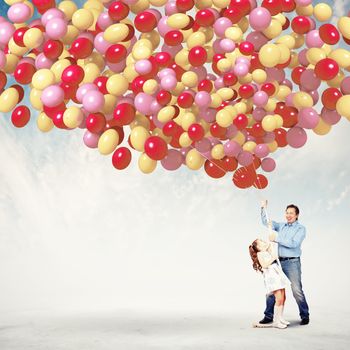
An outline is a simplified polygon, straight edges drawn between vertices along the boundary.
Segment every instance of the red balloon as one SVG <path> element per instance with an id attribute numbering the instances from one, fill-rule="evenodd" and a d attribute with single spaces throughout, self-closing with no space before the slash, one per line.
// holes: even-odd
<path id="1" fill-rule="evenodd" d="M 251 55 L 254 51 L 254 46 L 251 42 L 247 41 L 244 41 L 239 44 L 239 48 L 240 52 L 244 55 Z"/>
<path id="2" fill-rule="evenodd" d="M 292 70 L 291 75 L 292 80 L 297 84 L 300 85 L 300 81 L 302 73 L 306 70 L 306 68 L 302 66 L 297 66 L 299 67 L 296 67 Z"/>
<path id="3" fill-rule="evenodd" d="M 193 95 L 187 92 L 184 92 L 180 94 L 177 99 L 178 106 L 185 109 L 188 108 L 189 108 L 193 105 L 194 101 L 194 99 Z"/>
<path id="4" fill-rule="evenodd" d="M 274 130 L 275 136 L 275 140 L 277 143 L 279 148 L 280 147 L 284 147 L 288 145 L 288 143 L 286 137 L 287 133 L 286 130 L 282 129 L 283 128 L 279 128 Z"/>
<path id="5" fill-rule="evenodd" d="M 316 76 L 322 80 L 330 80 L 336 77 L 339 71 L 339 67 L 336 61 L 332 59 L 328 58 L 324 58 L 317 62 L 317 63 L 314 70 Z"/>
<path id="6" fill-rule="evenodd" d="M 130 150 L 126 147 L 120 147 L 115 150 L 112 157 L 112 163 L 115 168 L 119 170 L 123 170 L 123 169 L 127 168 L 131 161 L 131 154 Z"/>
<path id="7" fill-rule="evenodd" d="M 105 54 L 105 56 L 108 62 L 114 63 L 118 63 L 122 61 L 126 58 L 127 54 L 127 50 L 124 45 L 118 44 L 113 44 L 115 45 L 111 45 L 107 50 Z"/>
<path id="8" fill-rule="evenodd" d="M 294 0 L 282 0 L 282 11 L 284 12 L 288 12 L 286 13 L 294 11 L 296 7 L 296 4 Z"/>
<path id="9" fill-rule="evenodd" d="M 215 122 L 210 125 L 210 132 L 213 137 L 221 138 L 225 137 L 227 129 L 221 126 Z"/>
<path id="10" fill-rule="evenodd" d="M 64 99 L 67 100 L 72 100 L 75 102 L 79 103 L 76 99 L 76 93 L 78 86 L 76 85 L 71 84 L 63 82 L 61 82 L 60 85 L 64 92 Z"/>
<path id="11" fill-rule="evenodd" d="M 270 12 L 272 16 L 274 16 L 278 14 L 282 11 L 282 7 L 283 5 L 281 0 L 263 0 L 262 4 L 261 6 L 266 8 Z"/>
<path id="12" fill-rule="evenodd" d="M 161 138 L 157 136 L 150 136 L 146 141 L 144 145 L 145 152 L 151 159 L 156 160 L 160 160 L 164 158 L 167 154 L 168 152 L 167 143 Z"/>
<path id="13" fill-rule="evenodd" d="M 256 123 L 252 125 L 252 129 L 251 131 L 253 136 L 258 137 L 263 137 L 265 134 L 266 133 L 262 126 L 263 125 L 259 122 L 256 122 Z"/>
<path id="14" fill-rule="evenodd" d="M 197 12 L 195 18 L 195 22 L 200 26 L 204 27 L 208 27 L 213 25 L 215 21 L 215 17 L 213 12 L 211 10 L 207 9 L 202 9 Z"/>
<path id="15" fill-rule="evenodd" d="M 97 86 L 100 92 L 104 94 L 108 94 L 108 91 L 106 87 L 107 82 L 108 78 L 109 77 L 104 76 L 100 76 L 95 79 L 93 83 Z"/>
<path id="16" fill-rule="evenodd" d="M 11 117 L 12 124 L 16 127 L 20 128 L 26 126 L 30 119 L 30 111 L 28 107 L 26 106 L 17 106 L 13 111 Z"/>
<path id="17" fill-rule="evenodd" d="M 165 43 L 169 46 L 176 46 L 181 44 L 184 38 L 182 33 L 178 30 L 171 30 L 165 34 L 164 39 Z"/>
<path id="18" fill-rule="evenodd" d="M 253 86 L 249 84 L 244 84 L 240 86 L 238 90 L 240 97 L 245 98 L 243 99 L 248 99 L 254 95 L 255 91 Z"/>
<path id="19" fill-rule="evenodd" d="M 224 17 L 226 17 L 231 20 L 233 24 L 235 24 L 239 22 L 243 17 L 243 14 L 241 10 L 237 7 L 231 7 L 222 11 L 222 13 Z"/>
<path id="20" fill-rule="evenodd" d="M 194 46 L 196 47 L 191 48 L 188 55 L 189 63 L 193 66 L 201 66 L 206 63 L 207 57 L 207 53 L 205 49 L 203 47 L 199 46 Z"/>
<path id="21" fill-rule="evenodd" d="M 165 124 L 162 129 L 163 132 L 165 136 L 171 137 L 175 136 L 175 135 L 181 127 L 174 121 L 172 120 L 165 123 Z"/>
<path id="22" fill-rule="evenodd" d="M 63 118 L 64 110 L 59 110 L 53 115 L 52 120 L 55 126 L 60 129 L 68 129 L 68 128 L 64 123 Z"/>
<path id="23" fill-rule="evenodd" d="M 160 90 L 157 95 L 156 97 L 157 101 L 160 105 L 165 106 L 171 101 L 172 96 L 170 92 L 166 90 Z"/>
<path id="24" fill-rule="evenodd" d="M 128 103 L 119 103 L 114 110 L 113 115 L 114 115 L 114 119 L 118 122 L 119 126 L 127 125 L 131 123 L 135 118 L 136 112 L 136 110 L 134 106 Z"/>
<path id="25" fill-rule="evenodd" d="M 23 87 L 17 84 L 16 84 L 9 86 L 16 89 L 19 95 L 18 101 L 17 104 L 21 102 L 23 100 L 24 96 L 24 91 Z"/>
<path id="26" fill-rule="evenodd" d="M 23 28 L 19 28 L 14 32 L 13 37 L 13 39 L 16 44 L 21 47 L 25 47 L 25 45 L 23 41 L 23 39 L 25 32 L 30 28 L 26 27 L 21 27 Z"/>
<path id="27" fill-rule="evenodd" d="M 239 188 L 243 189 L 251 187 L 254 183 L 256 179 L 256 174 L 251 171 L 245 167 L 241 167 L 236 170 L 233 176 L 232 180 L 235 185 Z"/>
<path id="28" fill-rule="evenodd" d="M 205 91 L 210 93 L 213 87 L 213 83 L 208 79 L 204 79 L 200 81 L 198 85 L 198 91 Z"/>
<path id="29" fill-rule="evenodd" d="M 106 125 L 106 121 L 105 116 L 101 113 L 96 113 L 92 114 L 93 113 L 89 114 L 85 121 L 86 125 L 86 127 L 90 132 L 98 134 L 101 132 L 102 132 Z"/>
<path id="30" fill-rule="evenodd" d="M 193 123 L 195 124 L 191 124 L 188 130 L 188 134 L 191 140 L 196 141 L 203 139 L 205 133 L 203 128 L 202 125 L 201 125 L 197 123 Z"/>
<path id="31" fill-rule="evenodd" d="M 212 159 L 214 160 L 206 160 L 204 166 L 205 171 L 210 177 L 215 178 L 220 178 L 224 176 L 225 176 L 226 172 L 224 168 L 224 165 L 222 161 L 220 160 L 216 160 Z"/>
<path id="32" fill-rule="evenodd" d="M 231 0 L 230 5 L 229 3 L 229 8 L 237 8 L 242 12 L 243 16 L 244 16 L 248 15 L 251 9 L 251 5 L 249 0 Z"/>
<path id="33" fill-rule="evenodd" d="M 246 115 L 244 114 L 238 114 L 234 120 L 233 119 L 233 124 L 240 130 L 241 130 L 247 127 L 248 123 L 248 119 Z"/>
<path id="34" fill-rule="evenodd" d="M 261 90 L 268 94 L 268 96 L 272 96 L 275 93 L 276 89 L 275 85 L 272 83 L 266 83 L 261 86 Z"/>
<path id="35" fill-rule="evenodd" d="M 20 84 L 25 85 L 31 83 L 33 75 L 35 74 L 36 70 L 35 66 L 27 62 L 24 62 L 19 64 L 16 68 L 14 72 L 14 77 L 16 81 Z"/>
<path id="36" fill-rule="evenodd" d="M 291 26 L 294 32 L 298 34 L 305 34 L 310 31 L 311 27 L 311 24 L 309 19 L 305 16 L 296 16 L 298 17 L 294 17 L 291 23 Z"/>
<path id="37" fill-rule="evenodd" d="M 94 48 L 93 42 L 84 37 L 81 37 L 73 41 L 69 50 L 70 54 L 74 56 L 74 58 L 79 59 L 84 59 L 90 56 Z"/>
<path id="38" fill-rule="evenodd" d="M 330 24 L 324 24 L 320 26 L 319 31 L 320 38 L 327 44 L 332 45 L 334 45 L 338 43 L 340 39 L 340 35 L 338 30 L 334 25 Z"/>
<path id="39" fill-rule="evenodd" d="M 238 162 L 236 158 L 232 157 L 225 156 L 222 160 L 222 163 L 225 170 L 228 171 L 232 172 L 233 171 L 237 168 L 238 164 Z"/>
<path id="40" fill-rule="evenodd" d="M 253 185 L 254 187 L 258 189 L 262 189 L 266 188 L 268 184 L 268 180 L 267 179 L 264 175 L 258 173 L 255 181 Z"/>
<path id="41" fill-rule="evenodd" d="M 75 85 L 79 85 L 84 78 L 85 73 L 84 72 L 83 68 L 78 65 L 71 65 L 67 67 L 66 67 L 62 73 L 61 80 L 64 82 Z"/>
<path id="42" fill-rule="evenodd" d="M 335 110 L 337 101 L 339 100 L 342 95 L 341 91 L 339 89 L 335 88 L 327 88 L 322 94 L 322 95 L 321 99 L 324 106 L 325 107 L 330 110 Z"/>
<path id="43" fill-rule="evenodd" d="M 7 77 L 5 73 L 1 70 L 0 71 L 0 91 L 6 86 L 7 82 Z"/>
<path id="44" fill-rule="evenodd" d="M 156 63 L 161 67 L 166 67 L 171 63 L 172 59 L 171 55 L 167 52 L 162 52 L 164 51 L 157 53 L 155 56 Z"/>
<path id="45" fill-rule="evenodd" d="M 128 16 L 129 12 L 129 8 L 126 4 L 121 1 L 115 1 L 111 3 L 108 8 L 108 13 L 110 18 L 115 21 L 120 21 Z"/>
<path id="46" fill-rule="evenodd" d="M 188 11 L 193 8 L 194 4 L 194 0 L 176 0 L 176 6 L 179 12 L 184 12 Z"/>
<path id="47" fill-rule="evenodd" d="M 52 40 L 50 39 L 46 41 L 43 47 L 43 52 L 45 56 L 51 60 L 55 60 L 62 54 L 64 47 L 61 41 L 57 40 Z"/>
<path id="48" fill-rule="evenodd" d="M 144 11 L 142 12 L 137 14 L 134 20 L 135 27 L 138 31 L 143 32 L 151 32 L 157 25 L 157 19 L 154 14 L 148 11 Z"/>

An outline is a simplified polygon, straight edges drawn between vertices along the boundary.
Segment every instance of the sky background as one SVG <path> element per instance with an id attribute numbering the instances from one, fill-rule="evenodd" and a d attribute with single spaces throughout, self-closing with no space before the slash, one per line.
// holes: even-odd
<path id="1" fill-rule="evenodd" d="M 36 129 L 35 118 L 22 131 L 11 126 L 10 115 L 0 115 L 0 276 L 1 290 L 0 307 L 1 311 L 89 308 L 93 309 L 127 307 L 140 308 L 192 308 L 196 309 L 221 308 L 262 313 L 264 304 L 264 291 L 262 278 L 252 270 L 248 247 L 252 240 L 267 233 L 260 221 L 259 208 L 261 198 L 268 198 L 270 216 L 277 221 L 284 221 L 284 210 L 287 204 L 294 203 L 301 209 L 300 222 L 307 227 L 307 237 L 303 245 L 302 263 L 304 288 L 312 313 L 329 304 L 329 300 L 334 300 L 333 308 L 339 310 L 350 310 L 346 297 L 350 294 L 349 253 L 350 172 L 349 157 L 350 122 L 343 118 L 326 136 L 319 136 L 308 130 L 308 141 L 302 149 L 283 148 L 272 154 L 277 162 L 276 170 L 268 175 L 269 187 L 262 192 L 254 189 L 240 190 L 232 185 L 230 175 L 218 180 L 209 179 L 202 171 L 194 172 L 184 168 L 175 172 L 167 172 L 159 166 L 153 174 L 145 175 L 139 172 L 135 159 L 127 170 L 119 172 L 112 167 L 110 157 L 101 156 L 98 151 L 86 148 L 83 143 L 81 129 L 68 132 L 57 130 L 45 135 Z M 291 293 L 287 290 L 287 309 L 297 316 L 297 311 Z M 345 1 L 336 1 L 334 7 L 337 14 L 344 10 Z"/>

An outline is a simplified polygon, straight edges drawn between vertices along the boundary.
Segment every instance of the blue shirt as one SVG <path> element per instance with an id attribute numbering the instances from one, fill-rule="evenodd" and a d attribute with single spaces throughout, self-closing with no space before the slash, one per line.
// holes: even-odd
<path id="1" fill-rule="evenodd" d="M 306 235 L 306 228 L 297 221 L 290 223 L 278 223 L 272 220 L 272 229 L 278 232 L 278 234 L 275 240 L 278 244 L 279 257 L 301 257 L 301 245 Z M 261 208 L 261 215 L 262 223 L 266 226 L 268 226 L 266 215 L 264 208 Z"/>

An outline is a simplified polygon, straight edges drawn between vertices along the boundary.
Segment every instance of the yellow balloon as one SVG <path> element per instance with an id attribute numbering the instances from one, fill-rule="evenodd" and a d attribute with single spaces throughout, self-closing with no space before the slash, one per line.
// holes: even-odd
<path id="1" fill-rule="evenodd" d="M 313 13 L 315 17 L 318 21 L 323 22 L 329 20 L 332 16 L 332 9 L 328 4 L 324 3 L 318 3 L 313 9 Z"/>
<path id="2" fill-rule="evenodd" d="M 54 124 L 51 118 L 50 118 L 43 112 L 39 114 L 39 115 L 37 118 L 37 126 L 40 131 L 45 132 L 49 132 L 54 126 Z"/>
<path id="3" fill-rule="evenodd" d="M 304 92 L 297 92 L 293 97 L 293 102 L 295 107 L 299 109 L 303 108 L 312 107 L 314 104 L 312 97 L 308 93 Z"/>
<path id="4" fill-rule="evenodd" d="M 193 142 L 191 138 L 189 137 L 188 132 L 183 132 L 180 137 L 179 139 L 179 143 L 181 146 L 182 147 L 189 147 L 192 143 Z"/>
<path id="5" fill-rule="evenodd" d="M 94 17 L 91 11 L 88 10 L 83 8 L 84 9 L 80 9 L 75 12 L 74 13 L 72 17 L 72 24 L 80 30 L 82 30 L 82 31 L 87 29 L 92 25 L 94 21 Z"/>
<path id="6" fill-rule="evenodd" d="M 188 168 L 192 170 L 196 170 L 200 169 L 203 165 L 205 161 L 205 159 L 196 149 L 192 149 L 187 153 L 186 158 L 186 164 Z"/>
<path id="7" fill-rule="evenodd" d="M 336 111 L 341 115 L 347 118 L 350 118 L 350 95 L 344 95 L 337 101 L 336 106 Z"/>
<path id="8" fill-rule="evenodd" d="M 190 19 L 186 14 L 182 13 L 177 13 L 169 16 L 166 21 L 168 26 L 175 29 L 181 29 L 187 27 L 190 22 Z"/>
<path id="9" fill-rule="evenodd" d="M 347 17 L 343 16 L 345 17 L 340 17 L 337 24 L 338 28 L 343 36 L 347 39 L 350 39 L 350 17 Z"/>
<path id="10" fill-rule="evenodd" d="M 251 153 L 253 153 L 257 145 L 255 142 L 251 141 L 246 141 L 242 148 L 242 149 Z"/>
<path id="11" fill-rule="evenodd" d="M 218 111 L 216 115 L 216 122 L 222 127 L 227 127 L 231 125 L 234 117 L 229 111 L 225 109 L 222 109 Z"/>
<path id="12" fill-rule="evenodd" d="M 214 146 L 211 151 L 211 156 L 215 159 L 219 160 L 223 158 L 224 158 L 225 155 L 224 150 L 224 146 L 222 144 L 218 144 Z"/>
<path id="13" fill-rule="evenodd" d="M 71 106 L 66 109 L 63 115 L 63 121 L 65 125 L 69 128 L 73 128 L 72 129 L 77 127 L 82 123 L 84 116 L 84 115 L 81 109 L 75 106 Z"/>
<path id="14" fill-rule="evenodd" d="M 153 172 L 156 168 L 157 164 L 157 161 L 150 158 L 146 153 L 142 153 L 139 158 L 138 160 L 138 164 L 139 168 L 144 174 L 148 174 Z"/>
<path id="15" fill-rule="evenodd" d="M 55 83 L 55 77 L 54 73 L 50 70 L 45 68 L 46 69 L 40 69 L 34 73 L 33 77 L 32 78 L 32 83 L 33 87 L 39 90 L 43 90 L 47 87 Z"/>
<path id="16" fill-rule="evenodd" d="M 107 81 L 106 88 L 109 93 L 116 96 L 120 96 L 124 94 L 128 89 L 129 84 L 127 79 L 122 75 L 120 74 L 113 74 Z"/>
<path id="17" fill-rule="evenodd" d="M 5 113 L 7 113 L 13 110 L 17 104 L 19 100 L 19 96 L 18 91 L 14 88 L 11 87 L 2 92 L 0 96 L 0 112 Z"/>
<path id="18" fill-rule="evenodd" d="M 129 28 L 126 24 L 122 23 L 118 23 L 110 26 L 105 30 L 103 36 L 105 40 L 112 44 L 116 44 L 123 40 L 128 36 L 129 32 Z"/>
<path id="19" fill-rule="evenodd" d="M 348 50 L 340 48 L 339 48 L 330 52 L 329 56 L 328 57 L 335 60 L 339 65 L 342 68 L 346 68 L 350 66 L 350 53 Z"/>
<path id="20" fill-rule="evenodd" d="M 318 123 L 314 129 L 313 128 L 313 132 L 317 134 L 318 135 L 325 135 L 331 131 L 332 126 L 328 124 L 321 118 L 320 118 Z"/>
<path id="21" fill-rule="evenodd" d="M 261 47 L 259 54 L 259 58 L 262 64 L 266 67 L 271 68 L 275 66 L 279 63 L 281 56 L 281 52 L 279 48 L 274 44 L 266 44 Z"/>
<path id="22" fill-rule="evenodd" d="M 118 145 L 119 140 L 119 136 L 118 132 L 114 129 L 107 129 L 100 137 L 98 143 L 98 148 L 99 152 L 103 155 L 107 155 L 112 153 L 116 148 Z"/>
<path id="23" fill-rule="evenodd" d="M 130 141 L 133 147 L 137 150 L 143 152 L 144 150 L 144 146 L 145 142 L 150 135 L 147 129 L 142 126 L 137 126 L 133 128 L 130 134 Z"/>
<path id="24" fill-rule="evenodd" d="M 58 9 L 62 11 L 64 13 L 67 20 L 71 20 L 73 15 L 78 9 L 77 5 L 73 2 L 75 1 L 67 0 L 63 0 L 65 1 L 61 1 L 58 5 Z"/>
<path id="25" fill-rule="evenodd" d="M 29 99 L 32 106 L 37 110 L 41 111 L 43 108 L 43 104 L 41 100 L 42 91 L 34 88 L 32 88 L 30 92 Z"/>
<path id="26" fill-rule="evenodd" d="M 277 123 L 276 119 L 274 115 L 267 115 L 263 118 L 262 122 L 262 126 L 265 131 L 270 132 L 274 131 L 277 127 Z"/>
<path id="27" fill-rule="evenodd" d="M 167 107 L 163 107 L 159 112 L 158 111 L 157 118 L 160 122 L 165 123 L 171 120 L 175 115 L 176 111 L 174 106 L 165 106 Z"/>
<path id="28" fill-rule="evenodd" d="M 38 47 L 42 44 L 44 40 L 44 36 L 42 31 L 38 28 L 29 28 L 25 33 L 23 37 L 23 42 L 25 46 L 29 49 L 33 49 Z"/>

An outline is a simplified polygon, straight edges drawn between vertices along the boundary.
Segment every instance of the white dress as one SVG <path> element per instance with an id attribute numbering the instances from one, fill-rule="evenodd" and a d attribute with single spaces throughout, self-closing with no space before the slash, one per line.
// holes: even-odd
<path id="1" fill-rule="evenodd" d="M 283 271 L 280 265 L 276 262 L 266 267 L 268 268 L 263 268 L 263 273 L 264 281 L 266 292 L 266 294 L 270 294 L 274 291 L 288 287 L 291 283 L 288 278 Z M 277 249 L 277 244 L 273 243 L 273 249 Z M 263 252 L 263 254 L 267 254 L 270 258 L 271 256 L 269 252 L 268 252 Z"/>

